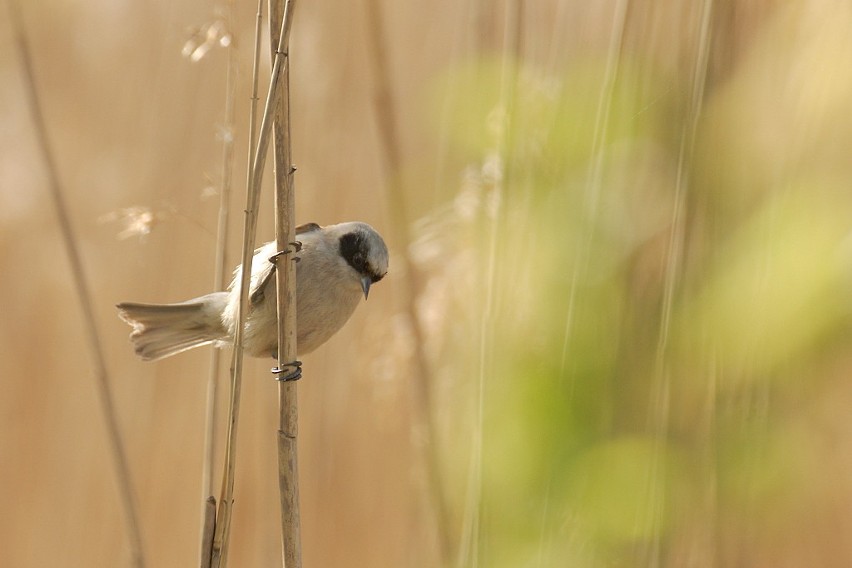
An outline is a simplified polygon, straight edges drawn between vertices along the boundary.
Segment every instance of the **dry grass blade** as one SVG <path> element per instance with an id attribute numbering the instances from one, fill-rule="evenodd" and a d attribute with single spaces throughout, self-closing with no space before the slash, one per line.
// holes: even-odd
<path id="1" fill-rule="evenodd" d="M 232 359 L 232 376 L 224 470 L 221 494 L 214 535 L 211 567 L 226 566 L 232 513 L 237 430 L 239 419 L 243 355 L 242 344 L 247 311 L 253 255 L 256 239 L 257 214 L 262 176 L 271 132 L 274 108 L 281 91 L 281 72 L 287 59 L 281 44 L 288 39 L 289 29 L 285 26 L 286 20 L 282 24 L 281 40 L 274 62 L 263 116 L 253 164 L 250 164 L 249 181 L 245 212 L 240 289 L 240 298 Z"/>
<path id="2" fill-rule="evenodd" d="M 122 442 L 102 345 L 97 327 L 91 296 L 78 245 L 71 223 L 48 138 L 47 129 L 42 112 L 27 41 L 18 7 L 14 1 L 10 0 L 9 5 L 10 18 L 25 78 L 25 87 L 29 100 L 36 137 L 44 160 L 49 181 L 49 188 L 56 210 L 59 227 L 70 263 L 72 277 L 82 312 L 86 336 L 94 363 L 96 383 L 107 432 L 129 539 L 132 565 L 138 568 L 144 567 L 143 548 L 139 523 L 133 495 L 129 467 Z"/>
<path id="3" fill-rule="evenodd" d="M 453 548 L 449 525 L 449 516 L 439 458 L 435 441 L 436 437 L 429 386 L 431 373 L 424 349 L 425 342 L 423 329 L 417 314 L 416 293 L 418 270 L 410 255 L 410 222 L 408 218 L 404 187 L 399 180 L 402 169 L 402 159 L 399 153 L 399 128 L 397 124 L 390 71 L 386 55 L 385 32 L 379 0 L 369 0 L 368 5 L 369 45 L 375 67 L 375 108 L 386 170 L 385 175 L 389 185 L 386 194 L 390 207 L 394 240 L 400 244 L 405 267 L 406 285 L 402 287 L 404 306 L 414 337 L 415 406 L 417 410 L 417 429 L 425 433 L 424 448 L 424 459 L 426 463 L 428 488 L 435 517 L 441 558 L 445 565 L 449 565 Z"/>
<path id="4" fill-rule="evenodd" d="M 210 496 L 205 500 L 203 510 L 202 536 L 201 539 L 200 568 L 206 568 L 210 566 L 212 558 L 212 546 L 215 528 L 216 514 L 216 501 L 214 497 Z"/>
<path id="5" fill-rule="evenodd" d="M 234 120 L 237 78 L 237 49 L 232 41 L 227 48 L 227 60 L 225 109 L 222 163 L 222 175 L 217 224 L 217 236 L 214 269 L 213 290 L 223 290 L 228 274 L 228 267 L 226 261 L 226 249 L 234 157 Z M 202 476 L 202 533 L 199 554 L 201 567 L 209 566 L 215 522 L 215 501 L 212 497 L 212 481 L 214 464 L 217 391 L 221 359 L 220 349 L 213 349 L 210 353 L 210 365 L 206 395 L 204 457 Z M 235 0 L 229 0 L 227 4 L 226 24 L 229 29 L 233 29 Z M 256 97 L 256 71 L 254 89 Z M 211 498 L 213 503 L 211 512 Z"/>
<path id="6" fill-rule="evenodd" d="M 288 568 L 302 568 L 301 552 L 297 441 L 298 427 L 297 383 L 293 381 L 280 381 L 279 386 L 278 466 L 281 521 L 281 536 L 284 566 Z M 278 250 L 289 250 L 295 238 L 295 208 L 290 121 L 289 63 L 282 73 L 282 93 L 275 107 L 274 141 L 275 201 L 275 231 Z M 296 322 L 295 263 L 290 255 L 277 256 L 277 292 L 279 369 L 284 369 L 297 358 Z M 270 0 L 270 37 L 274 55 L 278 57 L 283 48 L 285 54 L 289 53 L 288 37 L 281 37 L 276 24 L 281 20 L 283 33 L 288 35 L 292 21 L 294 0 Z"/>

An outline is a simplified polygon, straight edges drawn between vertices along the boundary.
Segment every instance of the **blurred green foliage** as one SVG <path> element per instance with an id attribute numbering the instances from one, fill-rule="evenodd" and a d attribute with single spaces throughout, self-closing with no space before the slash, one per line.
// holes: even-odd
<path id="1" fill-rule="evenodd" d="M 797 159 L 811 154 L 803 136 L 818 145 L 836 140 L 837 125 L 810 117 L 823 114 L 779 89 L 778 80 L 810 59 L 773 63 L 774 73 L 751 74 L 755 57 L 774 57 L 763 44 L 778 41 L 771 28 L 735 72 L 693 100 L 691 67 L 673 75 L 655 68 L 654 61 L 623 57 L 611 76 L 601 58 L 579 60 L 557 74 L 501 59 L 471 61 L 454 67 L 434 82 L 433 108 L 445 111 L 454 158 L 475 170 L 481 206 L 466 244 L 475 250 L 473 289 L 461 288 L 456 294 L 481 305 L 476 317 L 456 323 L 477 341 L 446 346 L 464 372 L 454 379 L 481 384 L 474 397 L 482 396 L 480 487 L 467 485 L 458 491 L 480 491 L 478 544 L 480 566 L 677 566 L 684 549 L 722 563 L 744 533 L 772 540 L 783 523 L 764 523 L 760 517 L 769 510 L 783 517 L 809 496 L 807 430 L 788 426 L 791 409 L 769 403 L 816 391 L 825 360 L 848 343 L 850 243 L 849 159 L 815 170 Z M 765 132 L 765 120 L 797 110 L 800 120 Z M 806 82 L 817 82 L 825 69 L 813 68 Z M 852 133 L 845 120 L 841 140 Z"/>

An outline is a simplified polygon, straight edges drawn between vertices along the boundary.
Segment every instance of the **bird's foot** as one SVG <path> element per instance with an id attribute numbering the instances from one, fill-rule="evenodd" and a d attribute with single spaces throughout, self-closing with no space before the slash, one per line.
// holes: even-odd
<path id="1" fill-rule="evenodd" d="M 285 250 L 277 252 L 268 259 L 271 264 L 276 265 L 278 259 L 282 256 L 288 254 L 297 253 L 302 250 L 302 243 L 299 241 L 295 241 L 288 243 L 294 248 L 292 249 L 289 248 Z M 300 257 L 295 257 L 292 259 L 296 262 L 300 262 Z"/>
<path id="2" fill-rule="evenodd" d="M 302 365 L 301 361 L 296 360 L 289 363 L 285 363 L 280 367 L 275 367 L 271 369 L 271 372 L 276 375 L 275 380 L 280 381 L 295 381 L 300 379 L 302 375 L 301 369 Z"/>

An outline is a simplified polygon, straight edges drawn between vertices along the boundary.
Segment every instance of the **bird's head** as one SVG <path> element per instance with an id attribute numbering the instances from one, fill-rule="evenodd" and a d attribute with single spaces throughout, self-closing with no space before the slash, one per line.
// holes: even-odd
<path id="1" fill-rule="evenodd" d="M 335 226 L 338 237 L 340 255 L 357 274 L 366 300 L 369 295 L 370 286 L 383 278 L 387 272 L 389 259 L 388 251 L 383 239 L 370 225 L 360 222 L 349 222 Z"/>

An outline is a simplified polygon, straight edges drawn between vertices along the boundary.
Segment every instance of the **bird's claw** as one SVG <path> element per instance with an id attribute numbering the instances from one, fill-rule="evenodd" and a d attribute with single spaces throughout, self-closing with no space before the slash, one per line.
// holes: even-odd
<path id="1" fill-rule="evenodd" d="M 302 249 L 302 243 L 299 241 L 295 241 L 288 243 L 294 248 L 292 249 L 289 248 L 285 250 L 277 252 L 268 259 L 271 264 L 276 265 L 278 258 L 284 255 L 289 254 L 300 252 Z M 300 257 L 295 257 L 292 259 L 296 262 L 300 262 Z"/>
<path id="2" fill-rule="evenodd" d="M 281 367 L 275 367 L 271 369 L 271 372 L 276 375 L 275 380 L 280 381 L 295 381 L 300 379 L 302 375 L 301 369 L 302 365 L 301 361 L 296 360 L 292 362 L 283 364 Z"/>

